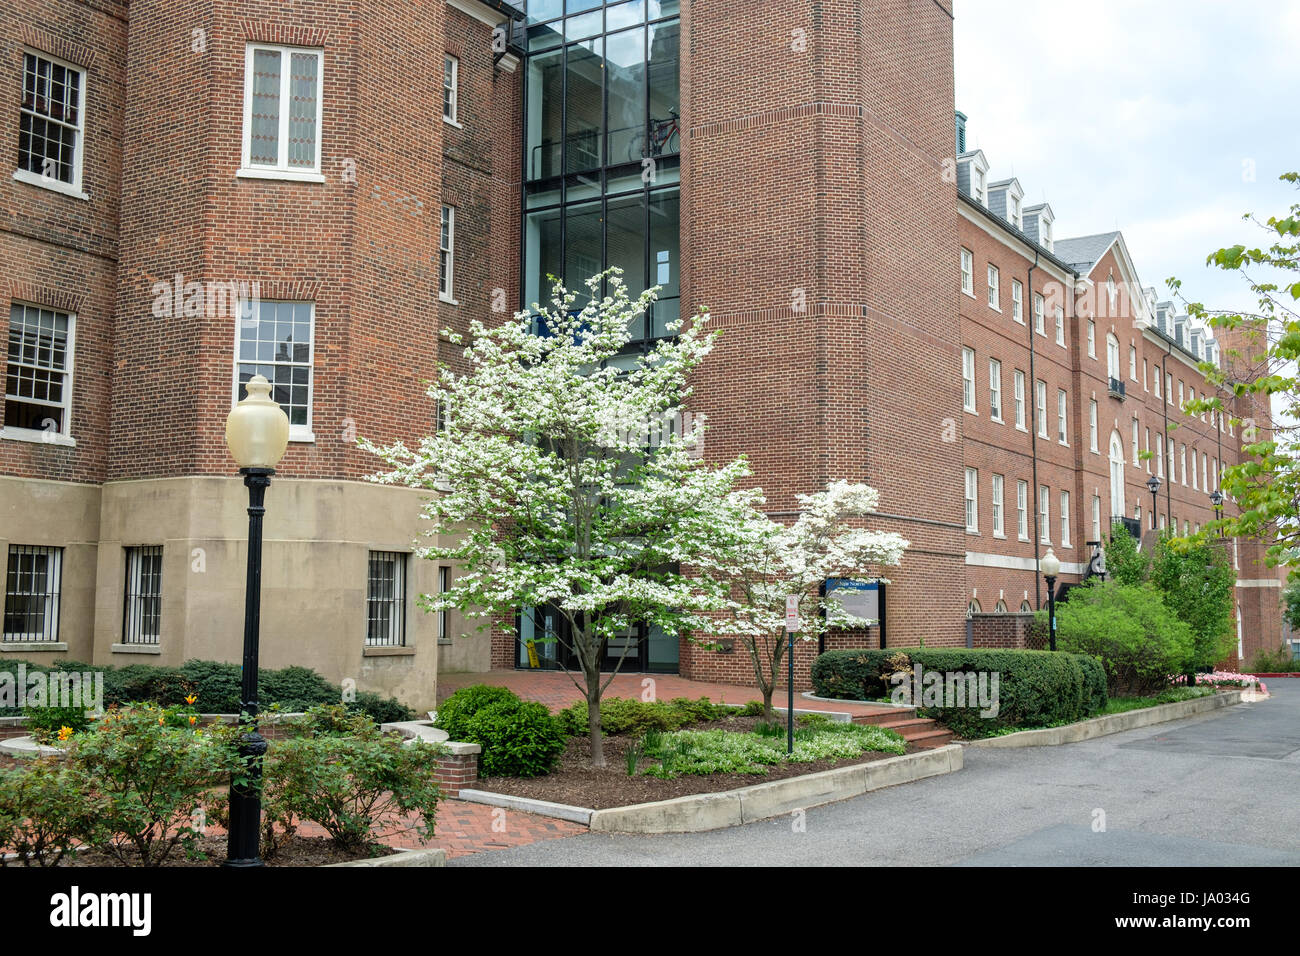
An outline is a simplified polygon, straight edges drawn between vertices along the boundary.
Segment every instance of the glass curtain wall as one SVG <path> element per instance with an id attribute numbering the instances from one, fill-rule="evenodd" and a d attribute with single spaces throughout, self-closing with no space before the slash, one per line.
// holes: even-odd
<path id="1" fill-rule="evenodd" d="M 560 278 L 586 302 L 585 280 L 609 267 L 620 267 L 631 296 L 655 284 L 663 287 L 651 314 L 636 319 L 626 365 L 653 340 L 668 334 L 667 326 L 679 317 L 680 220 L 679 207 L 680 100 L 679 91 L 679 3 L 674 0 L 627 0 L 615 4 L 593 0 L 529 0 L 526 5 L 528 57 L 525 72 L 524 182 L 522 299 L 525 306 L 550 300 L 550 275 Z"/>

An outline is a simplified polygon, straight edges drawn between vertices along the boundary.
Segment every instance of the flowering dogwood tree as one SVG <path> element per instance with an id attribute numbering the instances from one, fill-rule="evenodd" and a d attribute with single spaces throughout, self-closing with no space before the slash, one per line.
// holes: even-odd
<path id="1" fill-rule="evenodd" d="M 617 270 L 609 271 L 609 296 L 600 297 L 601 275 L 587 281 L 589 298 L 555 285 L 549 306 L 519 313 L 497 328 L 472 322 L 464 352 L 465 374 L 444 367 L 428 393 L 448 408 L 445 425 L 411 449 L 400 443 L 384 448 L 362 441 L 394 469 L 371 479 L 439 490 L 424 506 L 431 543 L 418 552 L 429 559 L 457 564 L 462 571 L 444 594 L 420 596 L 427 611 L 454 609 L 489 622 L 520 615 L 558 615 L 564 627 L 534 630 L 560 646 L 575 666 L 570 676 L 587 697 L 592 765 L 604 766 L 600 719 L 600 699 L 616 672 L 602 673 L 609 640 L 643 625 L 678 634 L 709 634 L 729 604 L 729 583 L 711 556 L 732 546 L 732 530 L 722 519 L 749 506 L 761 493 L 735 489 L 750 472 L 743 457 L 713 469 L 697 454 L 703 426 L 682 427 L 679 411 L 690 393 L 686 377 L 709 354 L 717 333 L 705 332 L 703 314 L 674 338 L 661 340 L 628 369 L 613 362 L 630 342 L 629 323 L 652 305 L 655 289 L 631 301 Z"/>
<path id="2" fill-rule="evenodd" d="M 832 595 L 820 595 L 821 585 L 829 578 L 854 578 L 876 573 L 883 567 L 899 565 L 909 543 L 896 533 L 870 530 L 854 523 L 878 510 L 879 492 L 871 486 L 840 480 L 831 483 L 825 491 L 797 496 L 802 510 L 796 521 L 788 528 L 751 507 L 749 513 L 732 515 L 733 541 L 729 570 L 738 596 L 728 622 L 720 628 L 739 639 L 749 653 L 763 701 L 765 719 L 773 718 L 772 699 L 786 651 L 785 600 L 788 595 L 802 596 L 799 637 L 809 642 L 834 627 L 864 626 L 876 622 L 853 615 Z"/>

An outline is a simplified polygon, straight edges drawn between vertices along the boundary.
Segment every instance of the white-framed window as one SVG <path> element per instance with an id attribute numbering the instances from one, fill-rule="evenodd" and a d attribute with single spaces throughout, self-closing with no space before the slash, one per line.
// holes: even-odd
<path id="1" fill-rule="evenodd" d="M 981 204 L 987 206 L 986 179 L 987 175 L 985 171 L 972 163 L 972 170 L 974 174 L 974 198 Z"/>
<path id="2" fill-rule="evenodd" d="M 1213 478 L 1213 488 L 1210 490 L 1219 490 L 1220 486 L 1221 478 L 1219 467 L 1219 461 L 1216 457 L 1212 459 L 1211 473 Z"/>
<path id="3" fill-rule="evenodd" d="M 1202 481 L 1201 486 L 1206 492 L 1210 491 L 1208 464 L 1208 457 L 1206 453 L 1201 453 L 1201 465 Z"/>
<path id="4" fill-rule="evenodd" d="M 994 613 L 1003 614 L 1007 613 L 1008 609 L 1005 600 L 1000 599 L 995 603 Z"/>
<path id="5" fill-rule="evenodd" d="M 1017 537 L 1023 541 L 1029 541 L 1028 517 L 1027 513 L 1028 501 L 1028 483 L 1023 480 L 1017 480 Z"/>
<path id="6" fill-rule="evenodd" d="M 993 474 L 991 482 L 992 532 L 995 537 L 1005 537 L 1003 511 L 1004 475 Z"/>
<path id="7" fill-rule="evenodd" d="M 1069 547 L 1071 542 L 1070 527 L 1070 492 L 1064 490 L 1060 492 L 1060 529 L 1061 537 L 1060 542 L 1063 547 Z"/>
<path id="8" fill-rule="evenodd" d="M 57 642 L 59 638 L 59 620 L 62 548 L 35 545 L 10 544 L 8 548 L 2 640 L 6 642 Z"/>
<path id="9" fill-rule="evenodd" d="M 441 211 L 439 250 L 439 297 L 444 301 L 455 303 L 453 291 L 455 230 L 455 207 L 443 205 Z"/>
<path id="10" fill-rule="evenodd" d="M 246 176 L 323 182 L 321 163 L 322 88 L 323 50 L 249 43 L 246 48 L 246 61 L 242 166 L 238 175 Z"/>
<path id="11" fill-rule="evenodd" d="M 443 116 L 444 120 L 453 125 L 459 126 L 458 115 L 459 85 L 459 62 L 458 58 L 449 54 L 444 54 L 444 105 Z"/>
<path id="12" fill-rule="evenodd" d="M 1193 490 L 1199 490 L 1198 477 L 1198 469 L 1197 465 L 1198 459 L 1198 453 L 1194 446 L 1191 450 L 1191 482 Z"/>
<path id="13" fill-rule="evenodd" d="M 962 356 L 963 364 L 962 368 L 963 380 L 963 405 L 965 412 L 976 413 L 975 380 L 975 354 L 973 349 L 963 348 Z"/>
<path id="14" fill-rule="evenodd" d="M 1129 370 L 1130 380 L 1137 382 L 1137 350 L 1136 345 L 1131 343 L 1129 351 Z"/>
<path id="15" fill-rule="evenodd" d="M 1157 431 L 1156 436 L 1156 448 L 1157 476 L 1163 479 L 1165 474 L 1164 459 L 1164 438 L 1162 434 Z"/>
<path id="16" fill-rule="evenodd" d="M 1058 431 L 1058 442 L 1063 445 L 1068 445 L 1067 408 L 1067 404 L 1068 400 L 1066 391 L 1058 389 L 1057 413 Z"/>
<path id="17" fill-rule="evenodd" d="M 369 551 L 368 556 L 367 609 L 367 628 L 365 642 L 366 646 L 406 646 L 406 590 L 407 554 L 401 552 Z"/>
<path id="18" fill-rule="evenodd" d="M 1144 391 L 1149 391 L 1149 373 L 1148 360 L 1143 357 L 1142 364 L 1142 382 Z"/>
<path id="19" fill-rule="evenodd" d="M 1039 380 L 1036 383 L 1036 400 L 1037 432 L 1039 436 L 1044 438 L 1048 437 L 1048 429 L 1046 413 L 1047 407 L 1047 387 L 1045 381 Z"/>
<path id="20" fill-rule="evenodd" d="M 437 612 L 437 640 L 441 643 L 451 643 L 448 627 L 448 611 L 444 609 Z M 449 589 L 449 580 L 450 568 L 444 565 L 437 568 L 438 595 L 446 594 Z"/>
<path id="21" fill-rule="evenodd" d="M 1158 399 L 1162 398 L 1162 390 L 1161 386 L 1162 376 L 1159 368 L 1155 368 L 1153 377 L 1154 393 L 1155 397 Z"/>
<path id="22" fill-rule="evenodd" d="M 163 545 L 126 547 L 122 643 L 136 645 L 156 645 L 160 643 L 161 627 L 162 575 Z"/>
<path id="23" fill-rule="evenodd" d="M 1166 403 L 1172 405 L 1173 403 L 1173 380 L 1172 373 L 1166 373 Z"/>
<path id="24" fill-rule="evenodd" d="M 961 288 L 962 292 L 973 297 L 973 255 L 971 251 L 961 247 L 960 254 L 960 262 Z"/>
<path id="25" fill-rule="evenodd" d="M 1055 325 L 1056 341 L 1059 346 L 1066 347 L 1064 316 L 1063 307 L 1057 306 L 1055 309 Z"/>
<path id="26" fill-rule="evenodd" d="M 998 311 L 1001 311 L 1000 302 L 1000 278 L 999 269 L 990 263 L 987 268 L 987 288 L 988 306 Z"/>
<path id="27" fill-rule="evenodd" d="M 1169 481 L 1172 482 L 1176 479 L 1175 458 L 1175 447 L 1176 443 L 1172 438 L 1167 441 L 1168 447 L 1168 473 Z"/>
<path id="28" fill-rule="evenodd" d="M 1022 218 L 1021 199 L 1012 193 L 1009 193 L 1010 206 L 1011 214 L 1009 221 L 1018 229 L 1023 229 Z"/>
<path id="29" fill-rule="evenodd" d="M 1044 298 L 1042 294 L 1035 293 L 1033 298 L 1034 310 L 1034 328 L 1037 333 L 1045 336 L 1044 315 Z"/>
<path id="30" fill-rule="evenodd" d="M 255 375 L 263 375 L 272 385 L 271 396 L 284 410 L 290 421 L 290 441 L 313 441 L 312 419 L 314 304 L 309 302 L 273 301 L 260 300 L 241 305 L 241 318 L 237 321 L 234 403 L 245 399 L 247 382 Z"/>
<path id="31" fill-rule="evenodd" d="M 1013 320 L 1021 324 L 1024 324 L 1023 307 L 1023 287 L 1021 282 L 1016 279 L 1012 279 L 1012 314 Z"/>
<path id="32" fill-rule="evenodd" d="M 1136 467 L 1140 465 L 1140 458 L 1139 435 L 1140 427 L 1138 417 L 1132 418 L 1131 437 L 1132 464 Z"/>
<path id="33" fill-rule="evenodd" d="M 1097 541 L 1101 541 L 1101 497 L 1093 494 L 1091 507 L 1092 529 L 1092 540 Z"/>
<path id="34" fill-rule="evenodd" d="M 19 154 L 14 179 L 84 198 L 82 174 L 84 150 L 84 105 L 86 74 L 84 69 L 46 54 L 32 50 L 23 50 L 22 98 L 20 105 Z"/>
<path id="35" fill-rule="evenodd" d="M 1161 514 L 1159 517 L 1159 526 L 1162 531 L 1166 529 L 1167 525 L 1167 520 L 1165 515 Z"/>
<path id="36" fill-rule="evenodd" d="M 1095 339 L 1095 331 L 1096 329 L 1094 320 L 1089 319 L 1087 322 L 1086 333 L 1087 343 L 1087 353 L 1089 357 L 1096 358 Z"/>
<path id="37" fill-rule="evenodd" d="M 70 418 L 75 328 L 75 314 L 15 301 L 11 306 L 8 333 L 3 426 L 0 437 L 65 445 L 73 444 L 70 434 Z"/>
<path id="38" fill-rule="evenodd" d="M 1107 334 L 1107 371 L 1108 377 L 1115 380 L 1119 380 L 1121 374 L 1120 369 L 1120 356 L 1118 339 L 1112 334 Z"/>
<path id="39" fill-rule="evenodd" d="M 1098 406 L 1095 399 L 1091 399 L 1089 403 L 1089 435 L 1090 451 L 1099 454 L 1098 437 Z"/>
<path id="40" fill-rule="evenodd" d="M 1181 478 L 1181 482 L 1185 487 L 1187 484 L 1187 469 L 1186 465 L 1187 451 L 1187 446 L 1184 444 L 1179 446 L 1179 458 Z"/>
<path id="41" fill-rule="evenodd" d="M 1050 528 L 1050 491 L 1048 485 L 1041 485 L 1039 489 L 1039 513 L 1040 539 L 1041 543 L 1051 544 Z"/>
<path id="42" fill-rule="evenodd" d="M 996 359 L 989 359 L 990 417 L 995 421 L 1002 422 L 1001 385 L 1001 362 Z"/>
<path id="43" fill-rule="evenodd" d="M 967 467 L 965 471 L 965 505 L 966 531 L 972 533 L 978 533 L 977 497 L 978 493 L 978 473 L 977 469 Z"/>
<path id="44" fill-rule="evenodd" d="M 1149 475 L 1151 472 L 1151 434 L 1149 428 L 1144 428 L 1144 450 L 1147 454 L 1145 462 L 1145 469 Z"/>
<path id="45" fill-rule="evenodd" d="M 1015 427 L 1021 430 L 1026 430 L 1025 387 L 1025 376 L 1023 371 L 1016 369 L 1013 375 L 1013 394 Z"/>
<path id="46" fill-rule="evenodd" d="M 1185 413 L 1185 396 L 1184 383 L 1180 381 L 1178 384 L 1178 402 L 1177 406 L 1180 411 Z"/>

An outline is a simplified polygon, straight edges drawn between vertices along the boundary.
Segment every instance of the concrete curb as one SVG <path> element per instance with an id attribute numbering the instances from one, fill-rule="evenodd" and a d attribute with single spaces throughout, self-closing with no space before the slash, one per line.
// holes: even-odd
<path id="1" fill-rule="evenodd" d="M 34 737 L 28 736 L 0 739 L 0 753 L 17 758 L 31 758 L 41 756 L 62 754 L 66 752 L 63 748 L 41 745 L 37 743 Z"/>
<path id="2" fill-rule="evenodd" d="M 821 697 L 809 692 L 802 692 L 800 696 L 806 699 L 832 703 L 849 704 L 857 706 L 902 709 L 909 709 L 917 706 L 913 704 L 897 703 L 890 701 L 877 701 L 842 699 Z M 796 709 L 796 713 L 801 712 Z"/>
<path id="3" fill-rule="evenodd" d="M 1048 746 L 1080 742 L 1098 737 L 1192 716 L 1241 703 L 1244 690 L 1223 691 L 1208 696 L 1095 718 L 1059 727 L 1026 730 L 1002 736 L 963 742 L 962 746 L 986 748 L 1012 748 L 1036 746 Z"/>
<path id="4" fill-rule="evenodd" d="M 464 801 L 500 807 L 557 818 L 588 826 L 593 809 L 556 803 L 512 795 L 474 789 L 462 789 L 457 798 Z"/>
<path id="5" fill-rule="evenodd" d="M 441 848 L 425 848 L 403 851 L 383 857 L 325 865 L 321 868 L 358 867 L 372 868 L 377 867 L 446 867 L 446 851 Z"/>
<path id="6" fill-rule="evenodd" d="M 856 796 L 873 790 L 960 770 L 963 762 L 962 748 L 956 744 L 939 748 L 755 785 L 730 791 L 695 795 L 650 803 L 592 811 L 588 827 L 594 832 L 651 834 L 658 833 L 698 832 L 740 825 Z"/>

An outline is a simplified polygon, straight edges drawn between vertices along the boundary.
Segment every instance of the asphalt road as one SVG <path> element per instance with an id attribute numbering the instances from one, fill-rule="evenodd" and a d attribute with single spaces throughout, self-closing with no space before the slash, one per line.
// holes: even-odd
<path id="1" fill-rule="evenodd" d="M 957 773 L 894 787 L 806 811 L 803 821 L 788 817 L 707 833 L 652 836 L 587 834 L 456 859 L 453 866 L 627 866 L 790 865 L 904 866 L 909 865 L 1180 865 L 1300 865 L 1300 678 L 1268 681 L 1273 699 L 1076 744 L 1048 747 L 989 750 L 967 747 L 964 768 Z"/>

